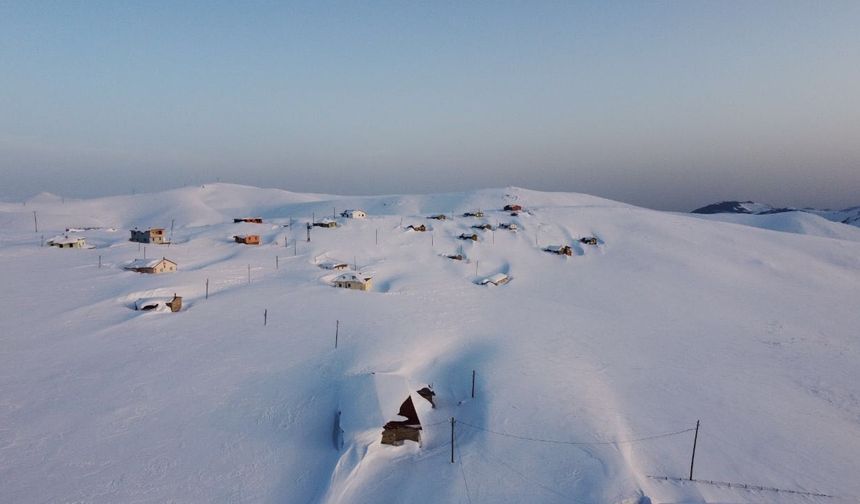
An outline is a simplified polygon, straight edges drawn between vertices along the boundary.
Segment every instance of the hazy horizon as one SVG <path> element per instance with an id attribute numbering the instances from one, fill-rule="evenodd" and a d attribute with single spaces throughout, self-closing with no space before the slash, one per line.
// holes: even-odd
<path id="1" fill-rule="evenodd" d="M 684 211 L 722 200 L 752 200 L 780 206 L 843 208 L 860 204 L 860 2 L 621 2 L 567 3 L 457 2 L 360 4 L 347 2 L 217 4 L 213 3 L 0 2 L 0 199 L 18 201 L 44 191 L 74 198 L 153 191 L 217 181 L 334 194 L 434 193 L 513 185 L 532 189 L 587 193 L 656 209 Z"/>

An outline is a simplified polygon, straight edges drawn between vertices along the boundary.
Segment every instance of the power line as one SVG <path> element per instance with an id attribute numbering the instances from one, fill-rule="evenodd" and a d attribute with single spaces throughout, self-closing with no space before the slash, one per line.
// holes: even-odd
<path id="1" fill-rule="evenodd" d="M 573 445 L 603 445 L 626 444 L 641 442 L 656 439 L 678 435 L 685 433 L 694 431 L 694 428 L 690 428 L 673 432 L 658 434 L 639 438 L 623 440 L 595 441 L 591 442 L 577 441 L 554 440 L 530 437 L 492 430 L 470 424 L 459 420 L 458 424 L 464 425 L 479 430 L 501 436 L 513 438 L 528 441 L 554 444 Z"/>
<path id="2" fill-rule="evenodd" d="M 469 487 L 463 465 L 462 461 L 463 459 L 462 455 L 460 451 L 459 443 L 456 443 L 455 446 L 457 451 L 459 462 L 460 469 L 464 483 L 467 499 L 470 504 L 472 504 Z"/>

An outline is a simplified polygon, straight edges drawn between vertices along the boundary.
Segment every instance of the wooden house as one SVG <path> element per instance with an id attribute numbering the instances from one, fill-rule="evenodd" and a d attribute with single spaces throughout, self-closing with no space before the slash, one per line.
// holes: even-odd
<path id="1" fill-rule="evenodd" d="M 475 210 L 477 211 L 467 212 L 463 213 L 463 217 L 473 217 L 482 218 L 484 217 L 484 213 L 480 210 Z"/>
<path id="2" fill-rule="evenodd" d="M 175 272 L 177 269 L 177 264 L 174 262 L 163 257 L 162 259 L 136 259 L 124 267 L 124 269 L 141 273 L 156 274 L 171 272 Z"/>
<path id="3" fill-rule="evenodd" d="M 595 237 L 584 237 L 579 240 L 583 244 L 592 245 L 594 246 L 598 245 L 598 239 Z"/>
<path id="4" fill-rule="evenodd" d="M 345 218 L 359 219 L 363 219 L 367 217 L 367 213 L 362 210 L 358 209 L 348 209 L 343 211 L 340 215 Z"/>
<path id="5" fill-rule="evenodd" d="M 233 237 L 235 242 L 248 245 L 260 245 L 260 235 L 235 235 Z"/>
<path id="6" fill-rule="evenodd" d="M 263 219 L 259 217 L 245 217 L 241 218 L 234 218 L 234 223 L 250 223 L 261 224 L 263 223 Z"/>
<path id="7" fill-rule="evenodd" d="M 337 222 L 331 219 L 323 219 L 323 220 L 316 222 L 313 223 L 313 226 L 325 228 L 337 228 Z"/>
<path id="8" fill-rule="evenodd" d="M 130 241 L 134 242 L 143 243 L 163 244 L 168 243 L 168 241 L 165 235 L 163 228 L 150 228 L 146 230 L 141 230 L 135 229 L 131 230 L 131 234 Z"/>
<path id="9" fill-rule="evenodd" d="M 521 205 L 517 204 L 507 204 L 503 209 L 504 211 L 513 212 L 518 212 L 522 211 L 523 207 Z"/>
<path id="10" fill-rule="evenodd" d="M 549 246 L 544 249 L 547 253 L 548 252 L 560 255 L 572 256 L 572 247 L 565 245 L 563 246 Z"/>
<path id="11" fill-rule="evenodd" d="M 63 248 L 88 248 L 84 237 L 67 236 L 58 236 L 47 241 L 47 244 L 52 247 Z"/>
<path id="12" fill-rule="evenodd" d="M 518 227 L 516 223 L 500 223 L 499 226 L 500 229 L 507 229 L 513 231 L 519 230 L 518 229 Z"/>
<path id="13" fill-rule="evenodd" d="M 427 232 L 427 227 L 423 224 L 419 224 L 421 225 L 409 225 L 406 229 L 415 231 L 420 232 Z"/>
<path id="14" fill-rule="evenodd" d="M 483 223 L 485 224 L 481 224 L 470 226 L 474 229 L 487 230 L 493 230 L 493 226 L 487 223 Z"/>
<path id="15" fill-rule="evenodd" d="M 448 217 L 444 214 L 435 214 L 437 215 L 432 215 L 427 217 L 428 219 L 441 220 L 447 220 Z"/>
<path id="16" fill-rule="evenodd" d="M 458 236 L 459 239 L 464 240 L 478 241 L 478 237 L 477 234 L 466 234 L 464 233 Z"/>
<path id="17" fill-rule="evenodd" d="M 372 289 L 372 276 L 358 272 L 346 272 L 334 279 L 333 285 L 338 288 L 352 289 L 355 290 L 368 291 Z"/>

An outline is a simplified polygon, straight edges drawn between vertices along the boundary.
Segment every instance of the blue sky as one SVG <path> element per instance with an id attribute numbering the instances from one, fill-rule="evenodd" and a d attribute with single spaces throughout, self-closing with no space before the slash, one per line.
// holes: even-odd
<path id="1" fill-rule="evenodd" d="M 443 191 L 505 185 L 591 193 L 656 208 L 684 210 L 720 199 L 754 199 L 778 204 L 839 207 L 860 204 L 860 2 L 697 2 L 192 2 L 0 1 L 0 198 L 19 199 L 44 190 L 75 197 L 153 190 L 217 180 L 318 192 L 361 194 Z"/>

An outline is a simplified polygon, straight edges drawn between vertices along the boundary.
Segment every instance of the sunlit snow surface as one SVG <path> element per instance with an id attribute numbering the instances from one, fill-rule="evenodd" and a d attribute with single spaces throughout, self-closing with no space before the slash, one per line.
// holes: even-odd
<path id="1" fill-rule="evenodd" d="M 0 203 L 0 502 L 532 503 L 854 502 L 860 490 L 860 230 L 804 213 L 742 217 L 733 223 L 642 209 L 590 196 L 509 188 L 426 196 L 338 197 L 220 184 L 150 194 L 72 201 L 43 195 L 24 203 Z M 421 406 L 423 445 L 381 446 L 382 427 L 409 393 L 430 383 L 437 393 L 435 410 Z M 648 476 L 688 477 L 693 432 L 632 443 L 613 443 L 690 429 L 701 418 L 695 477 L 834 495 L 837 499 L 652 479 Z M 373 276 L 372 292 L 335 289 L 329 284 L 340 272 L 318 267 L 327 261 L 343 262 Z M 176 273 L 148 276 L 121 269 L 145 252 L 148 258 L 168 257 L 179 265 Z M 170 247 L 128 242 L 128 228 L 169 227 L 174 226 Z M 75 232 L 97 248 L 57 250 L 39 243 L 70 228 L 94 228 Z M 368 219 L 339 219 L 337 229 L 314 228 L 307 243 L 305 224 L 348 208 L 365 209 Z M 179 313 L 134 311 L 136 299 L 183 296 Z M 501 272 L 512 278 L 505 286 L 481 286 L 475 281 Z M 478 231 L 472 224 L 515 222 L 519 230 Z M 260 234 L 261 246 L 236 245 L 233 234 Z M 450 464 L 450 417 L 456 417 L 456 463 Z M 573 257 L 548 254 L 543 247 L 572 244 Z M 265 224 L 233 224 L 233 217 L 263 216 Z M 510 202 L 526 207 L 516 218 L 499 210 Z M 336 450 L 335 418 L 340 410 L 343 447 Z M 598 236 L 599 246 L 580 245 L 579 237 Z M 409 224 L 427 224 L 427 233 L 405 231 Z M 460 217 L 478 208 L 486 212 L 483 219 Z M 443 221 L 425 219 L 440 212 L 456 218 Z M 476 398 L 471 398 L 471 371 L 476 370 Z M 474 231 L 477 243 L 455 238 Z M 462 251 L 465 261 L 446 259 Z"/>

